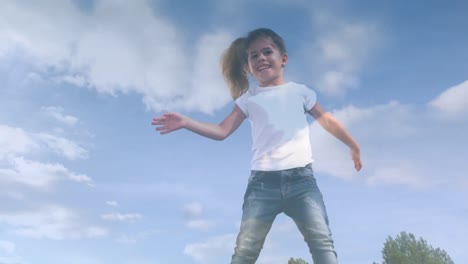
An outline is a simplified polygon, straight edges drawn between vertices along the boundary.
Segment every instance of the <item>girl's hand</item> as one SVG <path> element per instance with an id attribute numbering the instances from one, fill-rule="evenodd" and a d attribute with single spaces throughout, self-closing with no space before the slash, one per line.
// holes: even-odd
<path id="1" fill-rule="evenodd" d="M 362 162 L 360 158 L 360 149 L 358 148 L 351 148 L 350 153 L 351 151 L 351 156 L 354 163 L 354 166 L 357 171 L 361 171 L 360 170 L 362 167 Z"/>
<path id="2" fill-rule="evenodd" d="M 162 116 L 153 118 L 152 125 L 156 125 L 156 131 L 160 131 L 160 134 L 163 135 L 171 132 L 185 127 L 187 123 L 187 119 L 184 115 L 173 112 L 169 113 L 167 113 Z"/>

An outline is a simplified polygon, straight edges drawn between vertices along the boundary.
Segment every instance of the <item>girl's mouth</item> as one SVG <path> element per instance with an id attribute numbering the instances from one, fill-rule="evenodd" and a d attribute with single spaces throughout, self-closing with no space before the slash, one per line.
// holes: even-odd
<path id="1" fill-rule="evenodd" d="M 259 67 L 258 66 L 257 71 L 259 71 L 259 72 L 270 68 L 270 66 L 268 65 L 263 65 Z"/>

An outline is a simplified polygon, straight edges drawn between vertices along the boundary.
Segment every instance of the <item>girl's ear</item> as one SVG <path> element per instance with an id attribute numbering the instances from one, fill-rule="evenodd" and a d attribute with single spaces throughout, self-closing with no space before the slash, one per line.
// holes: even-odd
<path id="1" fill-rule="evenodd" d="M 282 61 L 281 66 L 284 68 L 288 61 L 288 57 L 287 53 L 284 53 L 282 56 Z"/>

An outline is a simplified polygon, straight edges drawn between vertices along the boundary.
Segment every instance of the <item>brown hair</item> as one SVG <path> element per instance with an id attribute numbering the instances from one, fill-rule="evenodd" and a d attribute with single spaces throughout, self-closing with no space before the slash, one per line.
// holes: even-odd
<path id="1" fill-rule="evenodd" d="M 253 42 L 260 38 L 270 38 L 275 46 L 283 54 L 287 53 L 284 41 L 280 36 L 271 29 L 263 28 L 259 28 L 248 33 L 247 37 L 242 37 L 238 38 L 232 42 L 229 48 L 224 51 L 221 60 L 221 65 L 222 73 L 229 87 L 232 98 L 235 100 L 248 90 L 249 86 L 247 67 L 247 49 Z"/>

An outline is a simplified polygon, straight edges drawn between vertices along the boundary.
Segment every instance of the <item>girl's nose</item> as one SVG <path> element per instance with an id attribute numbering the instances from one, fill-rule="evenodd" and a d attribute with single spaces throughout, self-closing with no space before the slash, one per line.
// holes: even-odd
<path id="1" fill-rule="evenodd" d="M 262 54 L 260 54 L 257 59 L 257 61 L 264 61 L 265 60 L 265 56 Z"/>

